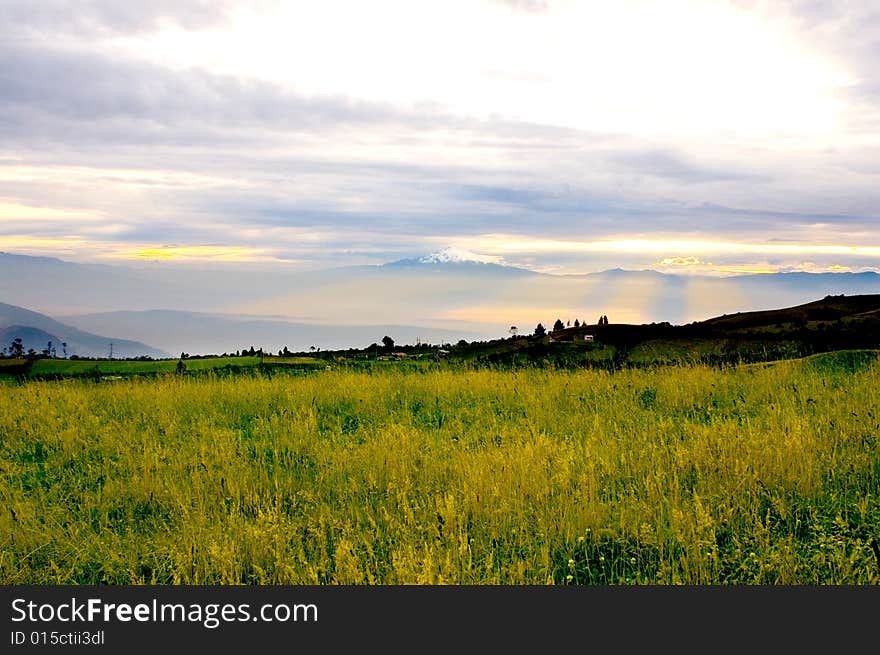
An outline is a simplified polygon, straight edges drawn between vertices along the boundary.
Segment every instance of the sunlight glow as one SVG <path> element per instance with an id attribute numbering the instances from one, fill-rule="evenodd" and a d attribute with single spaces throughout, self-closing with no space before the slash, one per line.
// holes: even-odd
<path id="1" fill-rule="evenodd" d="M 183 260 L 206 259 L 225 262 L 248 262 L 265 261 L 272 258 L 267 256 L 265 249 L 231 246 L 164 246 L 160 247 L 150 247 L 118 252 L 110 256 L 114 258 L 133 258 L 149 260 Z"/>
<path id="2" fill-rule="evenodd" d="M 35 222 L 44 221 L 55 221 L 69 219 L 74 219 L 79 221 L 103 218 L 103 214 L 97 211 L 85 209 L 63 209 L 31 206 L 8 202 L 0 202 L 0 222 L 9 222 L 26 220 Z"/>
<path id="3" fill-rule="evenodd" d="M 734 4 L 671 0 L 661 3 L 627 0 L 613 3 L 593 1 L 553 3 L 545 13 L 512 12 L 502 3 L 452 0 L 434 5 L 393 0 L 368 3 L 327 0 L 320 3 L 281 3 L 275 11 L 257 12 L 239 9 L 230 25 L 194 32 L 171 26 L 158 34 L 120 37 L 108 44 L 118 52 L 146 58 L 171 68 L 198 68 L 275 83 L 305 95 L 354 97 L 404 107 L 435 106 L 461 115 L 490 116 L 603 131 L 623 131 L 636 134 L 700 134 L 718 129 L 735 130 L 739 136 L 775 137 L 782 133 L 835 130 L 841 105 L 836 92 L 852 82 L 851 76 L 779 25 L 770 25 Z"/>
<path id="4" fill-rule="evenodd" d="M 526 252 L 573 252 L 652 253 L 665 254 L 670 252 L 691 253 L 668 258 L 669 261 L 680 260 L 684 257 L 697 257 L 696 253 L 799 255 L 815 254 L 820 255 L 840 255 L 870 257 L 880 257 L 880 246 L 863 245 L 857 246 L 830 244 L 783 244 L 726 242 L 721 241 L 632 239 L 602 241 L 524 240 L 501 240 L 485 244 L 484 249 L 497 252 L 509 252 L 513 251 Z"/>

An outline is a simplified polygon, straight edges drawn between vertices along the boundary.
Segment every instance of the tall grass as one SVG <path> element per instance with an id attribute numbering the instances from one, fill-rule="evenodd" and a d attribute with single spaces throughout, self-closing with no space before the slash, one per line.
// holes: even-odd
<path id="1" fill-rule="evenodd" d="M 163 377 L 98 383 L 73 380 L 2 385 L 0 399 L 0 579 L 5 584 L 251 584 L 877 584 L 880 573 L 871 540 L 880 539 L 880 397 L 876 362 L 852 369 L 784 362 L 719 370 L 700 366 L 617 372 L 542 370 L 384 370 L 375 374 L 337 370 L 306 376 Z"/>

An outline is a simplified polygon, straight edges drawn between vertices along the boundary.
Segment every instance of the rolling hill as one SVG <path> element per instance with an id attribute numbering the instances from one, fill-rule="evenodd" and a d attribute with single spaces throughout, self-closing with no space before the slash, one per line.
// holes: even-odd
<path id="1" fill-rule="evenodd" d="M 858 349 L 880 349 L 880 294 L 850 296 L 836 295 L 792 307 L 724 315 L 684 325 L 673 325 L 669 323 L 586 325 L 549 332 L 545 335 L 531 335 L 472 344 L 458 351 L 460 356 L 501 363 L 537 361 L 542 360 L 559 364 L 612 366 L 678 362 L 682 361 L 720 363 L 759 361 L 806 356 L 822 352 Z"/>

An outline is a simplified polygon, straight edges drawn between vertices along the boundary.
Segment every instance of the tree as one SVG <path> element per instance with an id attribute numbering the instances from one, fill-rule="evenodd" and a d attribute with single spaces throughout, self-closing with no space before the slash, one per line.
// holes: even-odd
<path id="1" fill-rule="evenodd" d="M 575 319 L 574 326 L 576 328 L 580 326 L 580 323 L 578 319 Z"/>
<path id="2" fill-rule="evenodd" d="M 176 369 L 177 373 L 180 374 L 184 373 L 186 371 L 187 367 L 182 358 L 177 362 Z"/>
<path id="3" fill-rule="evenodd" d="M 565 329 L 565 326 L 563 322 L 559 319 L 557 319 L 554 324 L 553 327 L 553 331 L 559 331 Z"/>
<path id="4" fill-rule="evenodd" d="M 517 336 L 518 328 L 518 327 L 513 325 L 509 327 L 509 331 L 513 338 Z"/>
<path id="5" fill-rule="evenodd" d="M 387 351 L 390 351 L 394 346 L 394 340 L 390 337 L 386 335 L 382 339 L 383 346 L 384 346 Z"/>
<path id="6" fill-rule="evenodd" d="M 604 325 L 608 325 L 608 319 L 607 315 L 603 315 L 602 320 L 602 324 Z"/>
<path id="7" fill-rule="evenodd" d="M 66 360 L 67 357 L 67 342 L 62 342 L 62 346 L 63 356 Z"/>
<path id="8" fill-rule="evenodd" d="M 546 332 L 546 330 L 544 326 L 540 323 L 538 323 L 535 329 L 534 334 L 536 336 L 541 337 L 545 336 Z"/>
<path id="9" fill-rule="evenodd" d="M 18 358 L 22 358 L 24 355 L 23 343 L 22 338 L 16 337 L 13 341 L 10 347 L 10 354 L 14 357 Z"/>

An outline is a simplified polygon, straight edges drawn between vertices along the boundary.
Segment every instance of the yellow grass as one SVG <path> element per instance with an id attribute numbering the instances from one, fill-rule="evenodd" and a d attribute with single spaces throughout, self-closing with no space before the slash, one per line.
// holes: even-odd
<path id="1" fill-rule="evenodd" d="M 7 383 L 0 387 L 0 583 L 338 584 L 876 584 L 880 577 L 870 540 L 880 538 L 878 364 L 851 373 L 816 369 L 803 362 L 720 370 L 700 366 L 610 373 L 593 371 L 387 370 L 374 374 L 331 369 L 312 376 L 165 377 L 100 383 L 77 381 Z"/>

